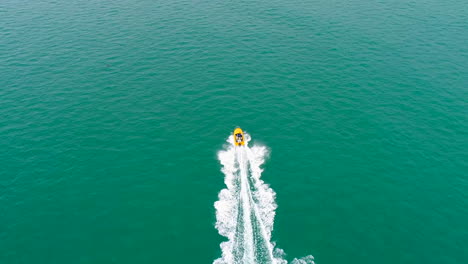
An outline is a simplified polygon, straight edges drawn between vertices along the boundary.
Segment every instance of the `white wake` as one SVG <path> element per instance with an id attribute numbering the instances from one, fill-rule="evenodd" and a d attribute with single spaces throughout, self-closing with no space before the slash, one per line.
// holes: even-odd
<path id="1" fill-rule="evenodd" d="M 232 134 L 227 140 L 228 144 L 218 155 L 225 178 L 226 188 L 220 191 L 218 201 L 214 204 L 216 211 L 216 227 L 219 233 L 228 239 L 220 245 L 222 252 L 221 258 L 215 260 L 213 264 L 254 264 L 259 263 L 284 264 L 288 263 L 284 258 L 284 253 L 271 242 L 271 233 L 273 229 L 276 205 L 275 200 L 275 192 L 261 180 L 262 166 L 268 153 L 267 147 L 261 146 L 247 147 L 251 137 L 245 133 L 246 146 L 234 146 Z M 290 263 L 297 264 L 315 264 L 312 255 L 301 259 L 295 259 Z"/>

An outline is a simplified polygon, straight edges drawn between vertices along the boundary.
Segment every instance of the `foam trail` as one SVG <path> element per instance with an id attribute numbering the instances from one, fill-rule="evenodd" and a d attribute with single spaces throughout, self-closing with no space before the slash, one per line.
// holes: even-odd
<path id="1" fill-rule="evenodd" d="M 277 206 L 275 202 L 275 192 L 261 180 L 262 166 L 268 153 L 267 147 L 261 146 L 247 147 L 251 137 L 245 133 L 246 146 L 237 147 L 233 146 L 233 135 L 226 141 L 230 144 L 218 153 L 224 175 L 226 188 L 220 191 L 219 200 L 215 202 L 216 216 L 216 228 L 221 235 L 229 239 L 221 243 L 222 256 L 214 261 L 214 264 L 248 264 L 261 263 L 284 264 L 288 263 L 284 258 L 284 253 L 271 242 L 271 235 L 273 228 L 275 213 Z M 290 264 L 315 264 L 311 255 L 301 259 L 294 259 Z"/>

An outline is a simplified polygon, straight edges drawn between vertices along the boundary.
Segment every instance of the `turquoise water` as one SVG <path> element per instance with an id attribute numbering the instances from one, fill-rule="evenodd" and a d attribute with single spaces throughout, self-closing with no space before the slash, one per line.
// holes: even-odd
<path id="1" fill-rule="evenodd" d="M 304 1 L 300 0 L 240 1 L 128 1 L 37 1 L 3 0 L 0 7 L 0 263 L 211 263 L 221 256 L 220 243 L 227 240 L 217 230 L 214 204 L 225 185 L 218 154 L 234 126 L 240 126 L 251 134 L 253 143 L 269 149 L 262 178 L 276 193 L 276 215 L 271 240 L 286 253 L 286 260 L 313 254 L 317 264 L 332 263 L 468 263 L 468 2 L 460 0 L 438 1 Z"/>

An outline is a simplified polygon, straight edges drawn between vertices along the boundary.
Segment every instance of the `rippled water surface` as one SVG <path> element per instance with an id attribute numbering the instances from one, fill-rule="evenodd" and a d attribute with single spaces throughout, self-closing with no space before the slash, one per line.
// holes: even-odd
<path id="1" fill-rule="evenodd" d="M 263 166 L 262 179 L 275 190 L 277 206 L 272 241 L 287 253 L 286 259 L 313 254 L 317 264 L 344 263 L 364 264 L 425 263 L 468 264 L 468 2 L 460 0 L 368 1 L 364 0 L 174 1 L 144 0 L 38 1 L 2 0 L 0 8 L 0 263 L 211 263 L 221 255 L 220 243 L 226 239 L 217 233 L 214 203 L 225 185 L 217 155 L 234 126 L 240 126 L 249 132 L 255 144 L 268 147 L 270 155 Z"/>

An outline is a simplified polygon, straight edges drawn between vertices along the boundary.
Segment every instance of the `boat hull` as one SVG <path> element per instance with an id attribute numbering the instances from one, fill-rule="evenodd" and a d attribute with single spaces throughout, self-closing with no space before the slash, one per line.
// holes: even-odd
<path id="1" fill-rule="evenodd" d="M 233 133 L 234 137 L 234 145 L 237 146 L 241 146 L 245 145 L 244 133 L 243 132 L 241 128 L 236 128 Z"/>

